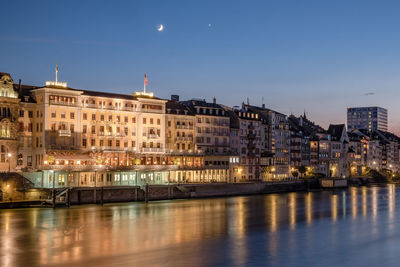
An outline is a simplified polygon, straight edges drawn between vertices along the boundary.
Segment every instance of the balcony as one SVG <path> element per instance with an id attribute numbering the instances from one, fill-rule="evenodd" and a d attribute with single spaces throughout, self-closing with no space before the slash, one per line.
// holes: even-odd
<path id="1" fill-rule="evenodd" d="M 193 126 L 189 125 L 176 125 L 176 129 L 191 129 L 189 130 L 193 129 Z"/>
<path id="2" fill-rule="evenodd" d="M 140 152 L 145 153 L 164 153 L 167 151 L 163 148 L 141 148 Z"/>
<path id="3" fill-rule="evenodd" d="M 125 149 L 120 147 L 106 146 L 101 146 L 101 150 L 104 151 L 125 151 Z"/>
<path id="4" fill-rule="evenodd" d="M 171 155 L 204 155 L 204 151 L 200 150 L 186 150 L 168 149 L 170 150 L 166 150 L 166 154 L 167 153 Z"/>
<path id="5" fill-rule="evenodd" d="M 176 137 L 176 141 L 186 141 L 190 142 L 193 141 L 193 137 Z"/>
<path id="6" fill-rule="evenodd" d="M 45 149 L 54 150 L 76 150 L 77 148 L 73 145 L 49 145 L 45 147 L 47 148 Z"/>
<path id="7" fill-rule="evenodd" d="M 103 171 L 107 170 L 112 171 L 136 171 L 134 170 L 141 171 L 139 170 L 148 171 L 153 171 L 174 170 L 178 170 L 179 166 L 175 165 L 140 165 L 120 166 L 116 166 L 96 165 L 38 165 L 38 169 L 42 170 L 65 171 Z"/>
<path id="8" fill-rule="evenodd" d="M 61 136 L 70 137 L 71 135 L 71 131 L 69 130 L 58 130 L 58 135 Z"/>
<path id="9" fill-rule="evenodd" d="M 148 134 L 148 138 L 151 139 L 156 139 L 160 138 L 158 135 L 154 134 Z"/>
<path id="10" fill-rule="evenodd" d="M 59 101 L 51 100 L 50 99 L 49 104 L 54 105 L 70 106 L 77 106 L 77 103 L 75 102 Z"/>

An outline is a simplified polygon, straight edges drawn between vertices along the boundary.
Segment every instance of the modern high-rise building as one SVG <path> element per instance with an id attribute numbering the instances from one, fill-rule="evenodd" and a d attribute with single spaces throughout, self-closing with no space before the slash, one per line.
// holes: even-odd
<path id="1" fill-rule="evenodd" d="M 387 109 L 379 107 L 357 107 L 353 108 L 347 108 L 347 126 L 349 131 L 356 129 L 364 129 L 370 131 L 380 130 L 381 131 L 388 131 Z"/>

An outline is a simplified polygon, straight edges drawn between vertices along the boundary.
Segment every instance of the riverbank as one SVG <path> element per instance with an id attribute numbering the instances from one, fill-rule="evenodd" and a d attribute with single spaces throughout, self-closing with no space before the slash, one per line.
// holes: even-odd
<path id="1" fill-rule="evenodd" d="M 125 202 L 147 201 L 162 200 L 200 198 L 219 197 L 276 193 L 281 193 L 305 191 L 310 188 L 319 189 L 318 180 L 307 181 L 297 180 L 291 181 L 267 182 L 226 184 L 228 183 L 194 184 L 153 185 L 143 187 L 136 186 L 104 187 L 80 187 L 60 189 L 56 189 L 56 199 L 52 198 L 52 189 L 32 189 L 26 192 L 24 200 L 14 201 L 6 201 L 0 202 L 0 208 L 16 208 L 45 206 L 50 207 L 54 205 L 59 206 L 65 206 L 85 204 L 99 204 Z"/>
<path id="2" fill-rule="evenodd" d="M 98 204 L 149 201 L 180 199 L 189 199 L 232 196 L 298 192 L 313 190 L 319 190 L 339 188 L 345 188 L 349 186 L 369 185 L 371 181 L 366 181 L 358 179 L 349 179 L 345 186 L 331 187 L 326 187 L 322 186 L 321 180 L 313 179 L 308 180 L 297 180 L 269 182 L 239 183 L 221 183 L 197 184 L 148 185 L 144 187 L 136 186 L 91 187 L 59 188 L 55 190 L 55 199 L 52 197 L 53 193 L 52 189 L 29 189 L 24 192 L 24 199 L 15 201 L 6 201 L 0 202 L 0 208 L 13 208 L 65 206 L 87 204 Z"/>

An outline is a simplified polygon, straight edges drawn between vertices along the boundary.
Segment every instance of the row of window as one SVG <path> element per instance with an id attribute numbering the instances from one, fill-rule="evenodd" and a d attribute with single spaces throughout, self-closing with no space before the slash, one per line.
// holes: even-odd
<path id="1" fill-rule="evenodd" d="M 211 137 L 197 137 L 196 140 L 199 143 L 204 143 L 211 144 Z M 226 138 L 222 138 L 224 139 L 222 140 L 221 145 L 227 145 L 228 143 L 228 142 Z M 214 144 L 216 145 L 220 144 L 219 139 L 216 137 L 214 140 Z"/>
<path id="2" fill-rule="evenodd" d="M 96 139 L 91 139 L 89 140 L 83 137 L 82 142 L 82 147 L 88 147 L 89 144 L 92 147 L 96 147 L 97 143 L 100 147 L 109 146 L 107 147 L 112 147 L 121 148 L 119 147 L 128 148 L 129 146 L 129 142 L 128 141 L 122 142 L 119 140 L 98 140 L 96 143 Z M 161 143 L 157 142 L 158 143 L 150 142 L 143 142 L 142 145 L 143 148 L 161 148 Z M 136 141 L 131 141 L 131 145 L 130 147 L 135 148 L 136 146 Z M 88 143 L 90 140 L 90 144 Z"/>

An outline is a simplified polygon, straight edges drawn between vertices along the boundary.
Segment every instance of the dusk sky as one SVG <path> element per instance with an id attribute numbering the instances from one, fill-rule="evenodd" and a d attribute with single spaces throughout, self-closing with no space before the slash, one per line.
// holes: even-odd
<path id="1" fill-rule="evenodd" d="M 148 75 L 149 86 L 159 98 L 168 98 L 172 94 L 179 94 L 183 100 L 193 98 L 204 98 L 210 101 L 215 95 L 217 102 L 230 106 L 239 105 L 249 97 L 250 104 L 261 105 L 263 99 L 267 107 L 288 114 L 302 114 L 305 109 L 310 119 L 325 127 L 330 123 L 346 123 L 346 107 L 376 105 L 389 109 L 389 129 L 400 135 L 399 105 L 400 93 L 400 1 L 326 1 L 322 0 L 306 1 L 151 1 L 32 1 L 7 1 L 2 3 L 0 45 L 1 50 L 0 71 L 10 73 L 16 82 L 21 78 L 24 84 L 43 85 L 46 80 L 54 80 L 54 69 L 57 60 L 59 65 L 59 80 L 68 82 L 69 87 L 129 94 L 142 88 L 144 72 Z M 164 24 L 164 32 L 156 31 L 159 24 Z"/>

